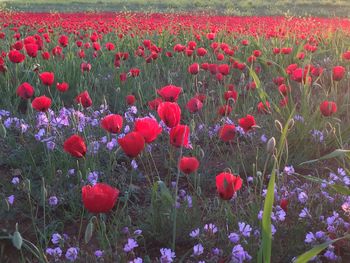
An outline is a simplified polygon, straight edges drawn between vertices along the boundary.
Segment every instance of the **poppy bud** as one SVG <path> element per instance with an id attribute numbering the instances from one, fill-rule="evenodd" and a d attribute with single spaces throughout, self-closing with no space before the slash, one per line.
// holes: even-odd
<path id="1" fill-rule="evenodd" d="M 267 145 L 267 149 L 266 147 L 267 153 L 272 154 L 273 154 L 275 149 L 276 143 L 276 141 L 274 137 L 272 137 L 268 140 Z"/>

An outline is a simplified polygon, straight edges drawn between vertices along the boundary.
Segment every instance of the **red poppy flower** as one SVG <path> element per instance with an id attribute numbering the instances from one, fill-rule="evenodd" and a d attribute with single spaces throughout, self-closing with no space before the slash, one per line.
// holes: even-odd
<path id="1" fill-rule="evenodd" d="M 218 65 L 216 64 L 209 64 L 208 69 L 210 72 L 210 73 L 214 75 L 215 74 L 218 72 Z"/>
<path id="2" fill-rule="evenodd" d="M 157 98 L 153 100 L 148 102 L 148 105 L 151 110 L 157 110 L 159 105 L 164 101 L 160 98 Z"/>
<path id="3" fill-rule="evenodd" d="M 303 78 L 303 76 L 304 70 L 302 68 L 299 68 L 295 69 L 292 73 L 292 77 L 291 77 L 294 81 L 298 82 L 302 82 Z M 304 76 L 305 78 L 305 75 Z"/>
<path id="4" fill-rule="evenodd" d="M 207 54 L 207 50 L 204 48 L 198 48 L 197 51 L 197 55 L 201 57 L 206 55 Z"/>
<path id="5" fill-rule="evenodd" d="M 134 105 L 136 100 L 135 96 L 133 95 L 127 95 L 125 98 L 127 104 L 130 105 Z"/>
<path id="6" fill-rule="evenodd" d="M 91 213 L 108 213 L 114 206 L 118 198 L 119 194 L 119 190 L 108 185 L 103 183 L 97 183 L 93 186 L 88 185 L 82 187 L 82 200 L 85 208 Z"/>
<path id="7" fill-rule="evenodd" d="M 74 157 L 81 158 L 84 156 L 85 156 L 87 149 L 83 138 L 82 138 L 78 135 L 73 135 L 70 137 L 65 141 L 63 146 L 64 150 L 65 151 L 70 154 Z"/>
<path id="8" fill-rule="evenodd" d="M 11 50 L 8 54 L 9 60 L 13 63 L 20 63 L 24 61 L 25 59 L 25 55 L 20 52 L 17 50 Z"/>
<path id="9" fill-rule="evenodd" d="M 188 68 L 188 72 L 193 75 L 194 75 L 198 74 L 199 70 L 199 65 L 198 63 L 195 63 L 191 64 Z"/>
<path id="10" fill-rule="evenodd" d="M 259 50 L 255 50 L 254 49 L 253 54 L 255 57 L 260 57 L 262 54 L 263 53 Z"/>
<path id="11" fill-rule="evenodd" d="M 273 53 L 275 54 L 279 54 L 280 53 L 280 49 L 278 48 L 273 48 Z"/>
<path id="12" fill-rule="evenodd" d="M 93 47 L 95 51 L 99 51 L 101 48 L 100 44 L 98 42 L 94 42 L 93 45 Z"/>
<path id="13" fill-rule="evenodd" d="M 50 72 L 44 72 L 39 75 L 39 76 L 43 85 L 50 86 L 54 83 L 54 73 Z"/>
<path id="14" fill-rule="evenodd" d="M 182 89 L 183 88 L 172 85 L 167 85 L 169 86 L 165 86 L 162 88 L 157 90 L 157 92 L 163 99 L 163 100 L 171 102 L 176 102 L 178 98 L 180 93 L 182 92 Z"/>
<path id="15" fill-rule="evenodd" d="M 345 68 L 341 66 L 335 66 L 333 69 L 333 80 L 335 81 L 339 81 L 344 77 L 345 73 Z"/>
<path id="16" fill-rule="evenodd" d="M 92 68 L 90 63 L 82 62 L 80 66 L 81 71 L 82 73 L 86 71 L 89 72 L 91 69 Z"/>
<path id="17" fill-rule="evenodd" d="M 139 132 L 144 138 L 146 143 L 150 143 L 153 142 L 162 131 L 162 129 L 158 123 L 155 119 L 146 117 L 146 118 L 137 119 L 135 122 L 134 130 L 135 132 Z"/>
<path id="18" fill-rule="evenodd" d="M 284 96 L 287 96 L 291 89 L 290 87 L 284 84 L 281 84 L 278 88 L 280 93 Z"/>
<path id="19" fill-rule="evenodd" d="M 284 47 L 281 49 L 281 53 L 284 54 L 290 54 L 291 53 L 293 49 L 289 47 Z"/>
<path id="20" fill-rule="evenodd" d="M 243 39 L 245 40 L 241 40 L 243 41 L 241 42 L 243 46 L 245 46 L 249 45 L 249 40 Z"/>
<path id="21" fill-rule="evenodd" d="M 244 132 L 246 132 L 250 131 L 253 127 L 254 126 L 256 125 L 255 118 L 251 115 L 246 115 L 246 117 L 239 119 L 238 122 L 240 127 L 243 128 Z"/>
<path id="22" fill-rule="evenodd" d="M 114 50 L 115 49 L 115 45 L 113 43 L 109 42 L 105 44 L 106 49 L 110 51 Z"/>
<path id="23" fill-rule="evenodd" d="M 64 35 L 62 35 L 58 38 L 60 39 L 58 40 L 61 46 L 62 45 L 64 47 L 66 47 L 68 44 L 68 36 Z"/>
<path id="24" fill-rule="evenodd" d="M 57 46 L 53 48 L 52 51 L 51 50 L 53 56 L 58 56 L 62 55 L 62 48 L 59 46 Z"/>
<path id="25" fill-rule="evenodd" d="M 137 68 L 132 68 L 131 70 L 130 68 L 130 73 L 132 77 L 136 77 L 139 76 L 140 72 L 141 71 Z"/>
<path id="26" fill-rule="evenodd" d="M 222 140 L 224 142 L 228 142 L 233 140 L 235 138 L 236 130 L 235 125 L 224 124 L 220 129 L 218 134 L 221 141 Z"/>
<path id="27" fill-rule="evenodd" d="M 349 60 L 350 60 L 350 51 L 345 51 L 347 52 L 344 52 L 342 57 L 344 58 L 342 59 Z"/>
<path id="28" fill-rule="evenodd" d="M 193 50 L 191 49 L 187 49 L 186 48 L 185 53 L 188 57 L 192 56 L 193 52 Z"/>
<path id="29" fill-rule="evenodd" d="M 201 69 L 206 70 L 210 69 L 209 68 L 209 63 L 202 63 L 201 65 Z"/>
<path id="30" fill-rule="evenodd" d="M 295 69 L 296 70 L 298 67 L 298 65 L 296 64 L 290 64 L 286 69 L 286 73 L 289 75 L 291 75 Z"/>
<path id="31" fill-rule="evenodd" d="M 123 124 L 123 117 L 117 114 L 111 114 L 106 116 L 101 120 L 101 127 L 108 132 L 115 134 L 120 132 L 122 128 Z"/>
<path id="32" fill-rule="evenodd" d="M 279 102 L 280 107 L 282 107 L 282 108 L 286 106 L 287 106 L 288 102 L 289 101 L 287 96 L 283 97 Z"/>
<path id="33" fill-rule="evenodd" d="M 51 104 L 51 99 L 45 96 L 39 96 L 41 97 L 36 97 L 32 102 L 32 106 L 35 110 L 45 112 L 50 108 Z"/>
<path id="34" fill-rule="evenodd" d="M 285 78 L 281 76 L 277 76 L 279 77 L 273 78 L 273 82 L 277 85 L 279 85 L 277 86 L 281 85 L 285 83 Z"/>
<path id="35" fill-rule="evenodd" d="M 252 63 L 256 61 L 256 57 L 252 55 L 248 57 L 247 60 L 248 63 Z"/>
<path id="36" fill-rule="evenodd" d="M 229 200 L 233 197 L 234 193 L 240 189 L 242 185 L 242 179 L 238 176 L 236 176 L 230 173 L 224 172 L 219 174 L 216 177 L 216 185 L 217 191 L 220 197 L 224 200 Z"/>
<path id="37" fill-rule="evenodd" d="M 232 108 L 228 105 L 224 105 L 220 106 L 218 110 L 218 114 L 221 116 L 226 116 L 230 114 L 232 112 Z"/>
<path id="38" fill-rule="evenodd" d="M 209 40 L 213 40 L 215 37 L 215 33 L 208 33 L 207 36 L 208 41 Z"/>
<path id="39" fill-rule="evenodd" d="M 76 97 L 76 102 L 80 104 L 85 108 L 90 107 L 92 105 L 92 101 L 89 95 L 88 91 L 85 91 L 81 93 Z"/>
<path id="40" fill-rule="evenodd" d="M 69 88 L 69 84 L 65 82 L 61 82 L 63 83 L 57 83 L 56 85 L 56 89 L 61 92 L 66 92 Z"/>
<path id="41" fill-rule="evenodd" d="M 144 138 L 142 134 L 134 131 L 129 133 L 122 138 L 119 138 L 118 141 L 119 144 L 127 156 L 133 158 L 137 156 L 141 153 L 144 148 L 145 144 L 145 142 Z"/>
<path id="42" fill-rule="evenodd" d="M 280 202 L 280 206 L 286 213 L 288 209 L 287 210 L 288 206 L 288 202 L 289 203 L 288 199 L 284 198 L 283 199 L 282 198 Z"/>
<path id="43" fill-rule="evenodd" d="M 218 73 L 216 74 L 216 78 L 218 81 L 222 81 L 224 76 L 220 73 Z"/>
<path id="44" fill-rule="evenodd" d="M 194 172 L 198 169 L 199 165 L 199 162 L 196 157 L 189 157 L 183 156 L 185 157 L 182 157 L 179 163 L 179 168 L 182 172 L 186 174 L 190 174 Z"/>
<path id="45" fill-rule="evenodd" d="M 41 55 L 44 60 L 49 60 L 50 56 L 50 53 L 46 51 L 44 52 L 42 52 Z"/>
<path id="46" fill-rule="evenodd" d="M 186 105 L 186 108 L 190 111 L 188 112 L 195 113 L 202 109 L 203 105 L 203 104 L 198 98 L 194 97 L 190 99 Z"/>
<path id="47" fill-rule="evenodd" d="M 335 102 L 331 101 L 323 101 L 320 105 L 320 110 L 323 116 L 329 116 L 337 112 L 337 106 Z"/>
<path id="48" fill-rule="evenodd" d="M 121 82 L 125 82 L 127 79 L 127 73 L 123 72 L 124 73 L 121 73 L 119 77 Z"/>
<path id="49" fill-rule="evenodd" d="M 311 71 L 311 74 L 316 77 L 320 76 L 321 75 L 322 75 L 324 69 L 321 67 L 313 67 Z"/>
<path id="50" fill-rule="evenodd" d="M 197 44 L 195 41 L 189 41 L 187 45 L 189 49 L 194 50 L 196 48 Z"/>
<path id="51" fill-rule="evenodd" d="M 169 102 L 164 102 L 160 103 L 157 109 L 157 112 L 162 121 L 164 122 L 167 127 L 172 128 L 180 123 L 181 115 L 181 110 L 178 104 L 177 103 Z"/>
<path id="52" fill-rule="evenodd" d="M 35 44 L 26 44 L 25 47 L 26 51 L 28 56 L 31 57 L 35 58 L 37 56 L 38 48 L 39 48 L 37 44 L 33 43 Z"/>
<path id="53" fill-rule="evenodd" d="M 16 93 L 19 96 L 24 99 L 28 99 L 32 97 L 34 94 L 34 88 L 29 84 L 30 83 L 24 82 L 17 88 Z"/>
<path id="54" fill-rule="evenodd" d="M 206 95 L 202 93 L 198 93 L 193 97 L 198 99 L 203 103 L 204 103 L 206 99 Z"/>
<path id="55" fill-rule="evenodd" d="M 228 64 L 222 64 L 218 66 L 218 70 L 221 74 L 225 76 L 229 74 L 230 72 L 230 68 Z"/>
<path id="56" fill-rule="evenodd" d="M 181 125 L 179 124 L 171 129 L 170 132 L 170 142 L 173 146 L 177 147 L 181 147 L 182 146 L 186 148 L 190 147 L 189 146 L 189 142 L 190 128 L 186 125 Z"/>
<path id="57" fill-rule="evenodd" d="M 237 91 L 235 90 L 228 90 L 230 91 L 226 91 L 224 94 L 224 98 L 227 102 L 229 99 L 233 99 L 235 103 L 237 101 L 238 95 Z"/>
<path id="58" fill-rule="evenodd" d="M 268 101 L 265 101 L 265 105 L 263 102 L 259 102 L 257 106 L 257 109 L 259 113 L 269 113 L 271 109 L 270 104 Z"/>
<path id="59" fill-rule="evenodd" d="M 220 53 L 218 54 L 217 55 L 217 60 L 221 61 L 224 60 L 225 56 L 224 58 L 224 54 Z M 225 68 L 228 69 L 229 71 L 229 68 Z"/>

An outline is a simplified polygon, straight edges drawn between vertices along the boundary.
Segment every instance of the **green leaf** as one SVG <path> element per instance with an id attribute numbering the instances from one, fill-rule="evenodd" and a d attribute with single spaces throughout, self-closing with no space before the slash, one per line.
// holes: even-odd
<path id="1" fill-rule="evenodd" d="M 86 245 L 91 239 L 94 229 L 94 224 L 91 219 L 87 226 L 85 232 L 84 239 Z"/>
<path id="2" fill-rule="evenodd" d="M 298 165 L 301 165 L 313 163 L 319 161 L 335 158 L 346 156 L 349 152 L 350 154 L 350 150 L 341 149 L 337 149 L 332 152 L 317 159 L 315 159 L 304 162 Z"/>
<path id="3" fill-rule="evenodd" d="M 276 161 L 275 161 L 269 182 L 266 196 L 264 204 L 264 208 L 262 222 L 262 248 L 263 262 L 271 262 L 271 254 L 272 242 L 271 221 L 271 216 L 274 199 L 275 176 L 276 162 Z"/>
<path id="4" fill-rule="evenodd" d="M 350 189 L 347 187 L 342 185 L 336 184 L 326 184 L 330 187 L 335 191 L 340 194 L 346 195 L 350 195 Z M 314 177 L 310 175 L 306 176 L 295 173 L 295 174 L 313 182 L 318 183 L 325 183 L 324 181 L 316 177 Z"/>
<path id="5" fill-rule="evenodd" d="M 268 96 L 266 92 L 261 88 L 261 83 L 259 78 L 255 72 L 250 66 L 249 68 L 249 74 L 252 78 L 254 81 L 256 85 L 256 89 L 258 92 L 259 97 L 261 101 L 262 101 L 265 106 L 266 104 L 267 98 Z"/>
<path id="6" fill-rule="evenodd" d="M 17 228 L 18 228 L 16 223 L 16 230 L 13 235 L 12 238 L 12 244 L 19 250 L 21 249 L 23 242 L 23 241 L 22 237 Z"/>
<path id="7" fill-rule="evenodd" d="M 335 239 L 316 246 L 299 256 L 297 258 L 294 262 L 295 263 L 305 263 L 310 261 L 313 257 L 317 255 L 329 246 L 329 245 L 338 241 L 345 238 L 349 239 L 350 237 L 350 235 L 346 235 L 346 236 Z"/>
<path id="8" fill-rule="evenodd" d="M 345 195 L 350 195 L 350 189 L 347 187 L 341 185 L 335 184 L 333 185 L 329 184 L 329 186 L 337 192 L 337 193 Z"/>
<path id="9" fill-rule="evenodd" d="M 264 262 L 271 262 L 272 243 L 271 220 L 271 216 L 274 200 L 274 194 L 276 175 L 276 170 L 279 165 L 279 157 L 283 154 L 283 150 L 286 144 L 287 136 L 288 132 L 290 129 L 290 125 L 292 118 L 294 114 L 295 108 L 294 108 L 291 113 L 286 123 L 281 132 L 281 137 L 279 141 L 279 144 L 275 158 L 271 174 L 264 203 L 264 207 L 262 221 L 262 244 L 260 249 L 258 253 L 258 260 L 261 261 L 261 258 Z"/>

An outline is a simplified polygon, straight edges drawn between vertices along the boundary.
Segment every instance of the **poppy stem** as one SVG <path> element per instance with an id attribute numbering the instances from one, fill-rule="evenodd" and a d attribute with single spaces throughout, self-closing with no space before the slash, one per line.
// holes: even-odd
<path id="1" fill-rule="evenodd" d="M 82 226 L 85 209 L 84 205 L 83 207 L 83 210 L 81 214 L 80 221 L 79 229 L 78 236 L 78 240 L 80 240 L 81 236 Z"/>
<path id="2" fill-rule="evenodd" d="M 178 186 L 180 174 L 180 170 L 179 165 L 178 165 L 176 179 L 175 195 L 174 202 L 174 210 L 173 227 L 173 231 L 172 246 L 172 250 L 175 251 L 176 239 L 176 231 L 177 223 L 176 225 L 177 219 L 177 214 L 176 201 L 178 193 Z M 182 156 L 183 150 L 183 142 L 181 145 L 179 159 L 178 158 L 178 163 L 180 162 Z"/>

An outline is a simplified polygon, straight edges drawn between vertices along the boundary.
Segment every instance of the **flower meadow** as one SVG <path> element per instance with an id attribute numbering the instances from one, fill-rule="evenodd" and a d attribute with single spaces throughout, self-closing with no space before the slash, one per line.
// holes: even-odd
<path id="1" fill-rule="evenodd" d="M 219 262 L 350 262 L 350 172 L 349 167 L 350 113 L 350 20 L 330 18 L 260 17 L 234 17 L 174 14 L 108 13 L 29 13 L 3 12 L 0 17 L 0 219 L 0 262 L 7 262 Z"/>

